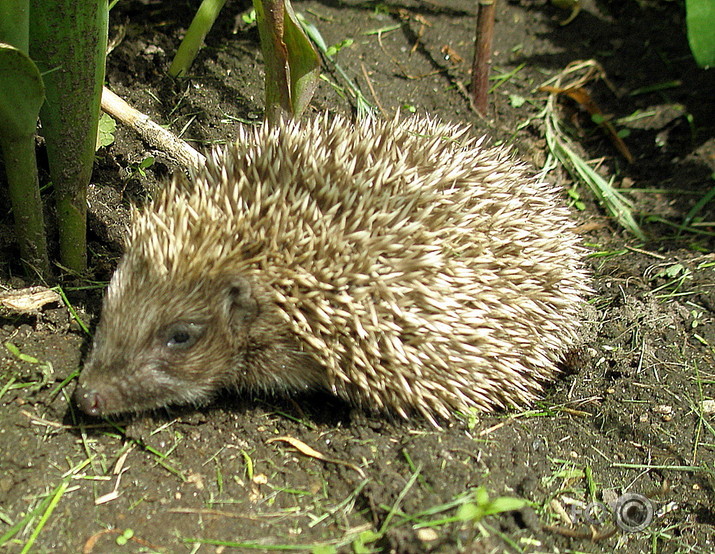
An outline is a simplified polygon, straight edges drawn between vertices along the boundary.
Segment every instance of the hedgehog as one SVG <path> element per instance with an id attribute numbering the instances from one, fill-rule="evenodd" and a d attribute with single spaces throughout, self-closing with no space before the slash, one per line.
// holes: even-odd
<path id="1" fill-rule="evenodd" d="M 470 409 L 483 411 L 524 407 L 538 398 L 545 384 L 557 374 L 563 356 L 577 343 L 583 304 L 589 289 L 582 248 L 567 207 L 560 201 L 558 189 L 538 179 L 504 147 L 488 147 L 466 127 L 421 117 L 351 124 L 346 118 L 323 115 L 305 122 L 290 121 L 241 130 L 236 143 L 214 153 L 190 178 L 178 176 L 143 209 L 134 208 L 126 248 L 105 294 L 100 321 L 74 397 L 82 411 L 94 416 L 143 411 L 178 404 L 204 405 L 221 389 L 268 393 L 324 388 L 355 406 L 408 418 L 419 414 L 434 424 Z"/>

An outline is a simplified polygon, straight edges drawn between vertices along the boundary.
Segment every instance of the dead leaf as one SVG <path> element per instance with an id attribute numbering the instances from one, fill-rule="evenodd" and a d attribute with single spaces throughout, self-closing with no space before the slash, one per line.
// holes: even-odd
<path id="1" fill-rule="evenodd" d="M 444 57 L 444 59 L 455 65 L 461 64 L 464 60 L 450 45 L 446 44 L 442 46 L 441 51 Z"/>
<path id="2" fill-rule="evenodd" d="M 539 89 L 541 90 L 559 95 L 566 95 L 577 103 L 593 117 L 596 116 L 597 124 L 602 128 L 616 148 L 630 164 L 633 162 L 633 157 L 625 143 L 618 134 L 616 130 L 590 95 L 583 87 L 576 87 L 562 88 L 550 86 L 544 86 Z"/>
<path id="3" fill-rule="evenodd" d="M 352 469 L 359 473 L 361 477 L 365 477 L 363 470 L 355 464 L 336 459 L 331 459 L 299 440 L 292 437 L 282 436 L 266 440 L 268 441 L 265 442 L 270 443 L 278 441 L 285 442 L 291 445 L 304 455 L 318 459 L 325 462 L 343 465 Z"/>

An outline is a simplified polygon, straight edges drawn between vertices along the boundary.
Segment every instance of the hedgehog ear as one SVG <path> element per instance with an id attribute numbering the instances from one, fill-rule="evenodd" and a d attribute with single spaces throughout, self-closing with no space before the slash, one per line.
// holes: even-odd
<path id="1" fill-rule="evenodd" d="M 250 281 L 244 277 L 240 276 L 233 276 L 226 284 L 224 288 L 224 306 L 228 320 L 232 326 L 237 327 L 244 326 L 254 320 L 258 314 L 258 303 L 254 295 Z"/>

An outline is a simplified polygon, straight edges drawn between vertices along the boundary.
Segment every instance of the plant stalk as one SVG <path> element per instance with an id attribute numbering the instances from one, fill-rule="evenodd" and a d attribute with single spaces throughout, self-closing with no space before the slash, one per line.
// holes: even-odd
<path id="1" fill-rule="evenodd" d="M 265 66 L 265 100 L 266 120 L 272 125 L 285 116 L 298 118 L 307 107 L 317 86 L 320 68 L 320 58 L 302 28 L 288 0 L 253 0 Z"/>
<path id="2" fill-rule="evenodd" d="M 59 230 L 60 258 L 63 266 L 80 273 L 86 269 L 86 193 L 93 166 L 101 94 L 104 77 L 108 26 L 108 8 L 106 0 L 31 0 L 30 20 L 33 32 L 30 38 L 30 52 L 43 74 L 46 90 L 46 101 L 41 110 L 40 117 L 46 142 L 51 176 L 54 186 Z"/>
<path id="3" fill-rule="evenodd" d="M 49 278 L 49 262 L 46 243 L 43 210 L 40 195 L 35 149 L 35 135 L 38 114 L 44 98 L 42 79 L 36 66 L 28 56 L 29 42 L 29 0 L 2 0 L 0 4 L 0 44 L 0 68 L 2 84 L 0 90 L 0 151 L 3 156 L 15 226 L 15 232 L 19 246 L 21 258 L 27 269 Z"/>
<path id="4" fill-rule="evenodd" d="M 45 230 L 42 203 L 40 198 L 37 168 L 35 158 L 35 139 L 34 133 L 26 137 L 16 138 L 10 140 L 0 139 L 0 145 L 4 158 L 9 194 L 13 212 L 16 234 L 20 249 L 20 255 L 25 265 L 44 277 L 49 276 L 49 263 L 46 245 Z"/>
<path id="5" fill-rule="evenodd" d="M 472 68 L 471 88 L 473 107 L 481 116 L 485 116 L 487 111 L 487 97 L 489 86 L 489 76 L 492 60 L 492 48 L 495 14 L 496 0 L 479 0 L 478 5 L 475 45 L 475 51 Z"/>
<path id="6" fill-rule="evenodd" d="M 29 0 L 2 0 L 0 3 L 0 41 L 9 44 L 22 51 L 23 53 L 28 54 L 29 44 Z"/>
<path id="7" fill-rule="evenodd" d="M 190 25 L 176 53 L 169 70 L 169 75 L 173 77 L 179 77 L 183 76 L 187 73 L 193 62 L 207 35 L 225 4 L 226 0 L 203 0 Z"/>

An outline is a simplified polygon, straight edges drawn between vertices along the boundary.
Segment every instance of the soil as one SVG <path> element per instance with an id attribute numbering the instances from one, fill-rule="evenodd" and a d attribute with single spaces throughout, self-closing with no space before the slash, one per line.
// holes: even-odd
<path id="1" fill-rule="evenodd" d="M 580 154 L 629 198 L 648 239 L 638 241 L 607 216 L 592 193 L 558 167 L 546 176 L 563 186 L 590 252 L 594 291 L 582 348 L 567 359 L 564 372 L 531 411 L 458 416 L 438 430 L 421 420 L 401 421 L 363 413 L 320 393 L 294 398 L 260 398 L 224 393 L 206 409 L 176 408 L 110 422 L 82 416 L 69 400 L 90 340 L 66 305 L 91 329 L 100 313 L 102 291 L 118 259 L 129 205 L 140 202 L 180 167 L 120 124 L 114 144 L 99 151 L 90 194 L 90 279 L 62 278 L 68 303 L 53 302 L 26 314 L 5 310 L 0 318 L 0 535 L 2 552 L 232 552 L 277 550 L 327 552 L 715 552 L 715 406 L 715 204 L 696 205 L 715 185 L 715 75 L 695 66 L 688 49 L 681 1 L 581 2 L 582 9 L 569 24 L 560 25 L 569 15 L 545 0 L 498 2 L 488 117 L 473 113 L 466 94 L 473 48 L 476 2 L 460 0 L 386 2 L 295 1 L 294 8 L 318 27 L 328 46 L 352 39 L 335 57 L 345 72 L 386 115 L 419 113 L 470 124 L 493 143 L 507 143 L 538 169 L 548 160 L 542 112 L 548 95 L 537 88 L 575 60 L 596 59 L 608 80 L 590 81 L 586 90 L 623 135 L 635 161 L 627 163 L 600 129 L 570 99 L 559 101 L 559 110 Z M 228 2 L 186 79 L 169 79 L 166 70 L 199 2 L 121 1 L 111 11 L 110 36 L 116 43 L 108 59 L 107 85 L 127 101 L 202 150 L 232 140 L 241 124 L 262 119 L 263 68 L 256 27 L 240 18 L 250 7 L 247 2 Z M 23 275 L 13 241 L 10 213 L 0 213 L 0 282 L 6 290 L 37 284 Z M 351 114 L 356 107 L 333 65 L 328 64 L 310 110 Z M 527 504 L 512 511 L 499 497 L 523 499 Z"/>

